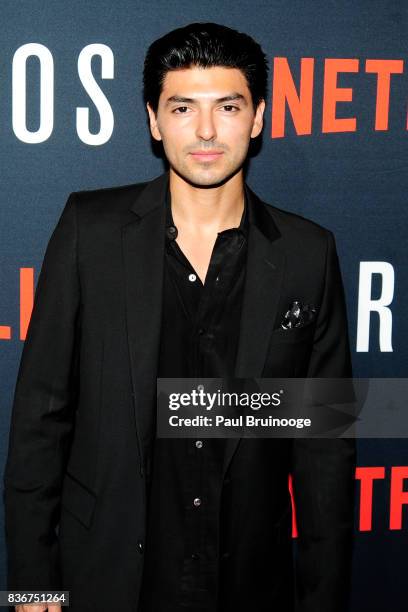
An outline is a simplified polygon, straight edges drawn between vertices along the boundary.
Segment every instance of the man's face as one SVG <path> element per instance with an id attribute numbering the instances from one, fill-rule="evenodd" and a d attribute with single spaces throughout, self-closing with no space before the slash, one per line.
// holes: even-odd
<path id="1" fill-rule="evenodd" d="M 165 153 L 170 165 L 174 171 L 191 184 L 199 186 L 215 186 L 231 176 L 241 168 L 247 155 L 250 139 L 261 133 L 265 103 L 262 99 L 255 113 L 252 103 L 251 96 L 244 74 L 238 69 L 219 67 L 203 68 L 195 66 L 190 68 L 171 71 L 166 74 L 156 116 L 148 103 L 147 108 L 149 113 L 151 134 L 157 140 L 162 140 Z"/>

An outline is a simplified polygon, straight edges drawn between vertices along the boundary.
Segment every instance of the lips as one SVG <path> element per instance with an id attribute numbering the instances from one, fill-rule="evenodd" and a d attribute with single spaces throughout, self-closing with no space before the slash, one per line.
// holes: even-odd
<path id="1" fill-rule="evenodd" d="M 192 152 L 191 155 L 195 158 L 204 161 L 208 161 L 216 159 L 220 157 L 223 153 L 222 151 L 199 151 L 195 152 Z"/>

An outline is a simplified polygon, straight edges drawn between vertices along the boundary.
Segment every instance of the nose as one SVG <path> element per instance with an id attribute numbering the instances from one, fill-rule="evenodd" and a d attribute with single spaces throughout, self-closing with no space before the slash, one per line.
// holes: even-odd
<path id="1" fill-rule="evenodd" d="M 199 138 L 203 140 L 211 140 L 216 138 L 216 129 L 213 115 L 211 109 L 205 109 L 198 113 L 198 118 L 197 122 L 196 135 Z"/>

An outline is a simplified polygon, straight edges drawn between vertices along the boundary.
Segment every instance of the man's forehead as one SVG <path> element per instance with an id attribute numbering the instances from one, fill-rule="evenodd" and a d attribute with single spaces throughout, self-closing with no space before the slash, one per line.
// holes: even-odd
<path id="1" fill-rule="evenodd" d="M 179 96 L 192 98 L 211 99 L 216 99 L 225 96 L 231 95 L 232 91 L 244 97 L 248 97 L 250 92 L 244 74 L 238 68 L 218 67 L 201 67 L 193 66 L 193 67 L 174 70 L 167 72 L 164 79 L 162 87 L 162 94 L 166 99 L 170 96 Z"/>

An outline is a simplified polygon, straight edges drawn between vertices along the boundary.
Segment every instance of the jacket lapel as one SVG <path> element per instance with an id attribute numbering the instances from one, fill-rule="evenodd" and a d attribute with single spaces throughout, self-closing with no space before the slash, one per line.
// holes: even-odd
<path id="1" fill-rule="evenodd" d="M 143 471 L 155 433 L 156 401 L 156 378 L 160 336 L 162 305 L 162 292 L 165 237 L 165 198 L 168 185 L 168 172 L 148 183 L 131 207 L 135 215 L 135 219 L 122 227 L 122 241 L 126 303 L 126 316 L 133 396 L 136 433 L 138 441 L 141 471 Z"/>
<path id="2" fill-rule="evenodd" d="M 249 228 L 247 261 L 239 339 L 235 371 L 235 378 L 257 378 L 261 377 L 276 316 L 280 296 L 285 264 L 285 257 L 279 239 L 281 235 L 265 205 L 246 184 L 249 219 Z M 241 438 L 227 438 L 226 443 L 223 468 L 225 473 Z"/>
<path id="3" fill-rule="evenodd" d="M 146 458 L 155 434 L 156 398 L 156 380 L 161 326 L 166 212 L 165 201 L 169 177 L 167 172 L 147 183 L 131 207 L 136 217 L 122 227 L 122 241 L 126 305 L 126 315 L 131 374 L 133 390 L 135 424 L 142 472 L 146 462 Z M 279 301 L 285 259 L 278 240 L 280 233 L 265 205 L 245 183 L 245 191 L 248 205 L 249 225 L 247 262 L 235 373 L 236 378 L 261 377 Z M 241 438 L 226 439 L 223 470 L 226 471 Z"/>

